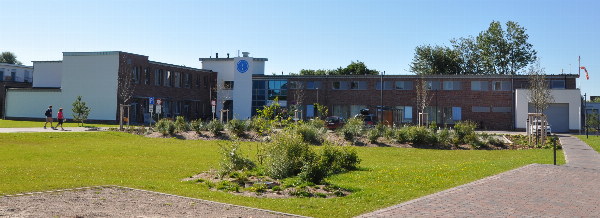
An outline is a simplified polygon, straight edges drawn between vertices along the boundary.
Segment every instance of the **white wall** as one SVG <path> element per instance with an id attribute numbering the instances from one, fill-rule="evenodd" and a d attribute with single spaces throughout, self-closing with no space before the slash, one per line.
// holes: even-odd
<path id="1" fill-rule="evenodd" d="M 34 68 L 31 66 L 17 65 L 4 63 L 0 63 L 0 71 L 3 72 L 3 75 L 0 75 L 3 81 L 7 76 L 11 77 L 13 71 L 15 71 L 15 81 L 20 82 L 24 82 L 25 78 L 25 71 L 29 71 L 29 75 L 28 77 L 32 78 L 33 76 Z"/>
<path id="2" fill-rule="evenodd" d="M 233 65 L 234 61 L 233 60 L 229 61 L 208 61 L 206 60 L 202 62 L 202 69 L 211 70 L 214 72 L 218 72 L 217 80 L 217 84 L 221 84 L 224 81 L 234 81 L 233 69 Z M 217 93 L 217 103 L 215 113 L 216 116 L 220 116 L 220 111 L 223 107 L 222 103 L 222 99 L 226 97 L 230 100 L 233 99 L 233 93 L 230 91 L 224 91 L 221 93 Z M 238 85 L 234 83 L 234 89 Z"/>
<path id="3" fill-rule="evenodd" d="M 569 130 L 577 130 L 580 128 L 579 125 L 580 117 L 579 113 L 581 104 L 581 97 L 580 90 L 572 89 L 568 89 L 562 90 L 554 89 L 550 92 L 553 96 L 555 101 L 554 103 L 569 103 Z M 527 94 L 530 91 L 527 89 L 516 89 L 516 128 L 526 128 L 526 123 L 528 111 L 529 102 Z"/>
<path id="4" fill-rule="evenodd" d="M 264 75 L 265 65 L 265 61 L 252 61 L 252 64 L 250 64 L 254 67 L 252 69 L 253 73 L 252 74 Z"/>
<path id="5" fill-rule="evenodd" d="M 36 74 L 33 83 L 33 87 L 61 87 L 62 73 L 62 61 L 34 61 L 34 67 Z"/>
<path id="6" fill-rule="evenodd" d="M 63 54 L 61 89 L 8 90 L 6 99 L 6 117 L 21 117 L 44 118 L 44 112 L 48 105 L 52 105 L 54 111 L 58 111 L 58 108 L 63 108 L 64 114 L 67 119 L 72 119 L 72 103 L 76 101 L 77 96 L 81 95 L 82 99 L 91 110 L 88 119 L 99 120 L 115 120 L 117 107 L 117 90 L 118 52 L 107 52 L 100 54 L 93 52 L 71 53 L 66 52 Z"/>
<path id="7" fill-rule="evenodd" d="M 234 72 L 234 79 L 233 102 L 233 113 L 235 118 L 242 119 L 246 119 L 251 117 L 252 95 L 252 76 L 255 63 L 252 57 L 234 57 L 234 63 L 232 67 Z M 249 65 L 248 71 L 241 73 L 237 68 L 237 63 L 241 61 L 246 61 Z"/>

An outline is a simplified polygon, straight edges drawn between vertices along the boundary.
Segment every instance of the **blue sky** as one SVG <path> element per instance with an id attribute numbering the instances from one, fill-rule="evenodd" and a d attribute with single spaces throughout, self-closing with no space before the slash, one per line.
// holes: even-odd
<path id="1" fill-rule="evenodd" d="M 351 0 L 335 1 L 292 0 L 266 1 L 235 0 L 229 1 L 184 1 L 177 0 L 163 1 L 139 0 L 97 1 L 60 1 L 0 0 L 0 51 L 13 51 L 25 65 L 31 65 L 31 61 L 62 60 L 62 52 L 81 51 L 123 51 L 150 56 L 149 60 L 200 68 L 202 63 L 197 60 L 219 53 L 220 57 L 237 56 L 237 50 L 250 52 L 253 57 L 269 58 L 266 64 L 265 74 L 298 72 L 302 69 L 331 69 L 348 65 L 352 59 L 363 61 L 369 68 L 384 71 L 388 74 L 411 74 L 406 70 L 414 55 L 414 47 L 425 44 L 450 45 L 450 39 L 477 35 L 488 27 L 492 21 L 499 21 L 503 24 L 510 20 L 517 22 L 524 27 L 548 74 L 559 74 L 563 68 L 566 73 L 577 73 L 578 62 L 577 57 L 581 55 L 581 64 L 587 68 L 590 74 L 590 80 L 581 79 L 582 92 L 592 95 L 600 95 L 600 49 L 600 1 L 459 1 L 389 1 L 383 0 L 355 1 Z"/>

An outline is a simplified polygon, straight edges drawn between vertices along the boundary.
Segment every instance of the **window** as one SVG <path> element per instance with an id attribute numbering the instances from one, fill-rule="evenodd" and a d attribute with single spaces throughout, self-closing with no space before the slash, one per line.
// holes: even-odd
<path id="1" fill-rule="evenodd" d="M 321 86 L 321 81 L 307 81 L 306 84 L 306 88 L 309 89 L 322 89 Z"/>
<path id="2" fill-rule="evenodd" d="M 132 71 L 132 77 L 133 77 L 132 79 L 134 83 L 139 83 L 140 80 L 140 76 L 139 67 L 135 66 L 132 69 L 133 73 Z"/>
<path id="3" fill-rule="evenodd" d="M 224 81 L 223 84 L 223 89 L 226 90 L 233 90 L 234 86 L 234 81 Z"/>
<path id="4" fill-rule="evenodd" d="M 155 72 L 155 85 L 161 86 L 162 82 L 162 71 L 158 69 L 156 69 Z"/>
<path id="5" fill-rule="evenodd" d="M 200 83 L 200 77 L 201 76 L 197 75 L 196 82 L 196 88 L 199 89 Z"/>
<path id="6" fill-rule="evenodd" d="M 394 86 L 394 82 L 392 81 L 384 81 L 384 90 L 392 90 Z M 377 82 L 376 86 L 376 90 L 381 90 L 381 82 Z"/>
<path id="7" fill-rule="evenodd" d="M 204 76 L 204 88 L 205 90 L 208 89 L 208 76 Z"/>
<path id="8" fill-rule="evenodd" d="M 191 74 L 185 74 L 186 79 L 185 80 L 185 88 L 189 88 L 187 89 L 191 88 L 191 84 L 192 76 Z"/>
<path id="9" fill-rule="evenodd" d="M 493 112 L 511 112 L 511 110 L 512 112 L 511 107 L 493 107 Z"/>
<path id="10" fill-rule="evenodd" d="M 287 81 L 283 80 L 277 81 L 278 80 L 274 80 L 272 81 L 268 81 L 267 100 L 275 100 L 276 98 L 281 101 L 283 101 L 287 100 L 287 90 L 288 84 L 287 86 Z"/>
<path id="11" fill-rule="evenodd" d="M 489 82 L 485 81 L 471 81 L 471 90 L 474 91 L 489 91 Z"/>
<path id="12" fill-rule="evenodd" d="M 461 90 L 461 82 L 459 81 L 444 81 L 443 85 L 444 85 L 443 89 L 446 90 Z"/>
<path id="13" fill-rule="evenodd" d="M 355 116 L 360 114 L 360 110 L 362 109 L 366 109 L 367 107 L 367 105 L 350 105 L 350 116 L 347 118 L 350 118 L 355 117 Z"/>
<path id="14" fill-rule="evenodd" d="M 472 111 L 473 112 L 490 112 L 490 107 L 479 107 L 473 106 Z"/>
<path id="15" fill-rule="evenodd" d="M 552 89 L 565 89 L 565 81 L 563 80 L 553 80 L 551 81 Z"/>
<path id="16" fill-rule="evenodd" d="M 179 87 L 178 88 L 182 87 L 182 77 L 180 72 L 175 72 L 174 75 L 174 79 L 175 87 Z"/>
<path id="17" fill-rule="evenodd" d="M 365 81 L 354 81 L 350 83 L 350 86 L 351 90 L 366 90 L 367 88 L 367 82 Z"/>
<path id="18" fill-rule="evenodd" d="M 440 90 L 440 81 L 426 81 L 428 90 Z"/>
<path id="19" fill-rule="evenodd" d="M 170 87 L 172 86 L 172 72 L 170 71 L 166 71 L 165 74 L 165 86 Z"/>
<path id="20" fill-rule="evenodd" d="M 496 91 L 510 91 L 511 87 L 511 85 L 510 81 L 495 81 L 491 84 L 493 84 L 493 90 Z"/>
<path id="21" fill-rule="evenodd" d="M 348 88 L 348 82 L 346 81 L 334 81 L 332 84 L 332 89 L 335 90 L 347 90 Z"/>
<path id="22" fill-rule="evenodd" d="M 0 68 L 0 81 L 4 81 L 4 68 Z"/>
<path id="23" fill-rule="evenodd" d="M 412 90 L 412 81 L 396 81 L 395 84 L 395 89 L 398 90 Z M 384 85 L 385 87 L 385 84 Z"/>
<path id="24" fill-rule="evenodd" d="M 303 82 L 301 81 L 290 81 L 289 84 L 289 88 L 292 89 L 301 89 L 304 87 L 302 86 Z M 314 86 L 314 83 L 313 84 Z"/>
<path id="25" fill-rule="evenodd" d="M 412 110 L 412 106 L 405 106 L 404 109 L 404 119 L 406 120 L 410 120 L 408 121 L 412 120 L 413 111 Z"/>
<path id="26" fill-rule="evenodd" d="M 333 105 L 332 116 L 340 116 L 346 118 L 347 118 L 348 112 L 348 107 L 345 105 Z"/>
<path id="27" fill-rule="evenodd" d="M 150 69 L 148 68 L 146 68 L 144 73 L 145 79 L 144 77 L 145 81 L 144 79 L 145 82 L 143 83 L 147 85 L 148 83 L 149 85 L 150 73 Z"/>

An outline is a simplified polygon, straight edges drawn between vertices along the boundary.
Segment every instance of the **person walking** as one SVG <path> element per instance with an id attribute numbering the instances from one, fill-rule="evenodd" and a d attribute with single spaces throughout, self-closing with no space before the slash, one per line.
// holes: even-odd
<path id="1" fill-rule="evenodd" d="M 44 129 L 46 129 L 46 126 L 48 122 L 50 122 L 50 126 L 53 130 L 54 129 L 53 125 L 52 121 L 53 123 L 52 114 L 52 107 L 50 104 L 49 106 L 45 113 L 46 118 L 46 122 L 44 126 Z"/>
<path id="2" fill-rule="evenodd" d="M 57 114 L 58 123 L 54 129 L 56 129 L 59 125 L 61 126 L 61 130 L 64 131 L 63 124 L 64 119 L 63 112 L 63 108 L 60 108 Z"/>

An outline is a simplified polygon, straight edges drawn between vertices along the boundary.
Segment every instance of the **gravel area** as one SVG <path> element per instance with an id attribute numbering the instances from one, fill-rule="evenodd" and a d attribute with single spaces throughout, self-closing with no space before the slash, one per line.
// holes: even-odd
<path id="1" fill-rule="evenodd" d="M 63 190 L 39 193 L 31 193 L 6 197 L 0 197 L 0 217 L 127 217 L 252 217 L 300 217 L 294 215 L 232 205 L 172 195 L 120 187 L 95 187 L 72 190 Z"/>

